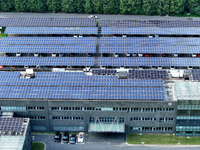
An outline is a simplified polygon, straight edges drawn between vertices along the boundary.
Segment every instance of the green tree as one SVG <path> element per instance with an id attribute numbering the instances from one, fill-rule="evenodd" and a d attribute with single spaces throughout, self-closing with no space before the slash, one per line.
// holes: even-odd
<path id="1" fill-rule="evenodd" d="M 96 13 L 100 13 L 101 14 L 103 12 L 102 7 L 103 7 L 102 0 L 93 0 L 93 5 L 95 14 Z"/>
<path id="2" fill-rule="evenodd" d="M 143 0 L 143 11 L 145 15 L 159 15 L 161 11 L 161 9 L 160 0 Z"/>
<path id="3" fill-rule="evenodd" d="M 120 13 L 123 14 L 132 14 L 137 15 L 142 13 L 142 1 L 140 0 L 120 0 Z"/>
<path id="4" fill-rule="evenodd" d="M 184 14 L 185 8 L 186 0 L 171 0 L 170 13 L 170 14 L 175 15 L 180 15 Z"/>
<path id="5" fill-rule="evenodd" d="M 62 5 L 62 11 L 66 12 L 67 13 L 72 13 L 76 12 L 76 3 L 72 0 L 62 0 L 61 7 Z"/>
<path id="6" fill-rule="evenodd" d="M 103 13 L 106 14 L 115 14 L 119 12 L 120 0 L 104 0 L 102 1 L 103 5 Z"/>
<path id="7" fill-rule="evenodd" d="M 14 5 L 14 0 L 0 0 L 0 11 L 4 12 L 8 11 L 12 9 Z"/>
<path id="8" fill-rule="evenodd" d="M 26 5 L 28 10 L 31 12 L 45 12 L 46 10 L 46 0 L 28 0 L 27 5 Z"/>
<path id="9" fill-rule="evenodd" d="M 196 7 L 195 7 L 194 11 L 195 9 L 195 14 L 199 16 L 200 16 L 200 5 Z"/>
<path id="10" fill-rule="evenodd" d="M 89 14 L 93 12 L 93 4 L 92 0 L 86 0 L 85 4 L 85 8 L 84 9 L 85 13 L 88 13 Z"/>
<path id="11" fill-rule="evenodd" d="M 27 10 L 27 0 L 14 0 L 14 6 L 17 12 L 26 12 Z"/>
<path id="12" fill-rule="evenodd" d="M 160 14 L 163 15 L 169 15 L 170 11 L 170 0 L 161 0 L 161 10 Z"/>
<path id="13" fill-rule="evenodd" d="M 47 8 L 50 12 L 51 11 L 57 12 L 61 10 L 61 4 L 60 0 L 47 0 Z"/>
<path id="14" fill-rule="evenodd" d="M 188 7 L 189 11 L 191 14 L 195 14 L 196 16 L 198 9 L 198 8 L 200 4 L 200 0 L 189 0 L 188 3 Z"/>
<path id="15" fill-rule="evenodd" d="M 131 14 L 137 15 L 142 14 L 142 0 L 133 0 L 132 5 L 132 13 Z"/>
<path id="16" fill-rule="evenodd" d="M 85 0 L 77 0 L 76 7 L 76 11 L 80 13 L 83 13 L 84 11 Z"/>

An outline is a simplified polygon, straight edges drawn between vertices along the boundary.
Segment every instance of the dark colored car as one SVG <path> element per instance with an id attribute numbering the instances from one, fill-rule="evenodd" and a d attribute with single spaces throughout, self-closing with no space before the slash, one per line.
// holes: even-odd
<path id="1" fill-rule="evenodd" d="M 76 134 L 72 134 L 70 138 L 70 144 L 75 144 L 76 142 Z"/>
<path id="2" fill-rule="evenodd" d="M 56 142 L 60 142 L 61 140 L 61 133 L 60 132 L 56 132 L 54 136 L 54 141 Z"/>
<path id="3" fill-rule="evenodd" d="M 69 141 L 69 133 L 68 132 L 64 132 L 62 140 L 63 143 L 68 143 Z"/>

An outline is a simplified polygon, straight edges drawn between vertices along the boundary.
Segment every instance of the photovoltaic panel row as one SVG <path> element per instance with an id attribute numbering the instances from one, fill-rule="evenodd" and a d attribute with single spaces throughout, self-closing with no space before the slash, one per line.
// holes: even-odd
<path id="1" fill-rule="evenodd" d="M 183 45 L 188 46 L 186 45 L 191 45 L 195 46 L 196 45 L 200 45 L 200 39 L 198 38 L 181 38 L 161 37 L 152 38 L 146 37 L 125 37 L 127 38 L 119 37 L 101 37 L 100 40 L 100 45 L 146 45 L 150 46 L 163 45 L 167 45 L 165 46 L 172 45 Z"/>
<path id="2" fill-rule="evenodd" d="M 96 19 L 94 18 L 1 18 L 0 21 L 0 26 L 5 27 L 70 27 L 85 27 L 83 26 L 92 27 L 96 27 Z"/>
<path id="3" fill-rule="evenodd" d="M 157 100 L 164 100 L 164 88 L 162 87 L 39 87 L 17 86 L 0 86 L 0 98 L 24 98 L 43 99 L 41 98 L 50 99 L 111 99 L 126 99 Z"/>
<path id="4" fill-rule="evenodd" d="M 0 61 L 0 65 L 13 66 L 22 66 L 27 65 L 34 66 L 38 65 L 43 66 L 93 66 L 94 64 L 94 58 L 90 57 L 91 58 L 85 57 L 1 57 Z"/>
<path id="5" fill-rule="evenodd" d="M 200 21 L 187 21 L 177 20 L 173 21 L 165 20 L 144 20 L 146 21 L 138 20 L 99 20 L 98 25 L 100 27 L 200 27 Z"/>
<path id="6" fill-rule="evenodd" d="M 200 53 L 200 49 L 199 46 L 110 46 L 100 45 L 99 50 L 100 53 L 162 53 L 179 53 L 183 54 L 196 53 Z"/>
<path id="7" fill-rule="evenodd" d="M 100 70 L 92 70 L 92 73 L 95 74 L 99 75 L 106 74 L 116 74 L 118 72 L 115 70 L 107 70 L 104 69 Z"/>
<path id="8" fill-rule="evenodd" d="M 115 79 L 105 79 L 85 78 L 77 78 L 72 79 L 68 78 L 64 79 L 54 79 L 52 82 L 52 79 L 30 79 L 32 80 L 25 79 L 16 78 L 12 79 L 6 79 L 4 80 L 0 79 L 1 82 L 0 85 L 15 86 L 65 86 L 63 87 L 69 86 L 73 86 L 77 87 L 80 86 L 89 87 L 93 86 L 98 87 L 138 87 L 136 86 L 143 87 L 156 87 L 163 86 L 163 81 L 161 80 L 153 80 L 131 79 L 121 79 L 123 80 Z"/>
<path id="9" fill-rule="evenodd" d="M 166 71 L 164 70 L 129 70 L 129 78 L 138 79 L 168 79 L 168 76 Z"/>
<path id="10" fill-rule="evenodd" d="M 6 118 L 2 117 L 2 119 L 0 116 L 0 131 L 13 131 L 17 132 L 21 131 L 23 123 L 24 118 L 23 120 L 23 118 L 14 118 L 4 117 Z"/>
<path id="11" fill-rule="evenodd" d="M 76 73 L 69 73 L 65 72 L 61 73 L 56 73 L 52 72 L 47 74 L 42 72 L 37 72 L 35 78 L 29 79 L 23 78 L 19 78 L 20 71 L 18 74 L 10 72 L 9 73 L 1 72 L 0 73 L 1 77 L 0 81 L 0 85 L 15 85 L 40 86 L 163 86 L 163 81 L 161 80 L 156 80 L 136 79 L 129 79 L 131 80 L 123 79 L 118 79 L 117 76 L 113 77 L 114 76 L 94 76 Z"/>
<path id="12" fill-rule="evenodd" d="M 149 27 L 135 27 L 129 28 L 131 27 L 124 28 L 108 27 L 102 27 L 101 32 L 101 34 L 134 34 L 139 35 L 137 34 L 148 35 L 153 35 L 151 34 L 160 35 L 199 35 L 200 33 L 200 28 L 190 27 L 192 28 L 165 28 Z"/>
<path id="13" fill-rule="evenodd" d="M 0 40 L 0 44 L 8 45 L 9 44 L 24 45 L 28 44 L 39 45 L 46 44 L 51 45 L 55 44 L 56 45 L 62 45 L 60 44 L 67 45 L 96 45 L 96 42 L 97 38 L 95 37 L 84 37 L 80 38 L 68 37 L 2 37 Z"/>
<path id="14" fill-rule="evenodd" d="M 93 34 L 97 34 L 98 32 L 98 28 L 96 27 L 7 27 L 5 31 L 5 34 L 90 34 L 88 35 Z"/>
<path id="15" fill-rule="evenodd" d="M 160 58 L 152 57 L 146 58 L 148 57 L 138 58 L 140 57 L 134 58 L 123 58 L 105 57 L 107 58 L 102 57 L 98 59 L 98 65 L 101 66 L 188 66 L 199 66 L 200 62 L 200 59 L 196 58 Z"/>
<path id="16" fill-rule="evenodd" d="M 200 70 L 192 70 L 193 81 L 194 80 L 200 80 Z"/>
<path id="17" fill-rule="evenodd" d="M 94 45 L 0 45 L 0 52 L 3 53 L 36 53 L 95 53 L 96 49 L 96 46 Z"/>

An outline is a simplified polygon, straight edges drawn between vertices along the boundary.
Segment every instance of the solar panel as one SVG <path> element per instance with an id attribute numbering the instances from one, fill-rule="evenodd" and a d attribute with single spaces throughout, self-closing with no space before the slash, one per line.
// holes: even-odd
<path id="1" fill-rule="evenodd" d="M 163 82 L 162 80 L 158 80 L 136 79 L 128 79 L 130 80 L 124 79 L 120 79 L 119 80 L 117 76 L 91 76 L 83 74 L 77 73 L 45 73 L 41 72 L 36 73 L 36 77 L 31 79 L 27 79 L 19 78 L 19 72 L 18 74 L 10 72 L 8 73 L 2 72 L 1 74 L 0 72 L 1 77 L 0 81 L 0 85 L 6 85 L 13 86 L 11 85 L 22 86 L 72 86 L 82 86 L 86 87 L 91 86 L 104 87 L 102 86 L 119 87 L 140 87 L 156 87 L 163 86 Z"/>
<path id="2" fill-rule="evenodd" d="M 59 45 L 63 44 L 74 45 L 96 45 L 96 37 L 84 37 L 80 38 L 68 37 L 2 37 L 0 41 L 0 44 L 6 45 L 8 44 L 25 45 L 27 44 L 40 45 L 46 44 L 51 45 Z"/>
<path id="3" fill-rule="evenodd" d="M 190 21 L 176 20 L 172 21 L 166 20 L 99 20 L 98 25 L 100 27 L 200 27 L 200 22 L 198 21 Z"/>
<path id="4" fill-rule="evenodd" d="M 192 70 L 193 81 L 194 80 L 200 80 L 200 70 Z"/>
<path id="5" fill-rule="evenodd" d="M 165 37 L 158 37 L 154 38 L 144 37 L 125 37 L 127 38 L 119 37 L 101 37 L 100 40 L 100 45 L 124 45 L 131 46 L 135 45 L 140 46 L 159 46 L 164 45 L 168 46 L 173 45 L 182 45 L 186 46 L 191 45 L 191 46 L 200 45 L 200 39 L 198 38 L 189 38 L 183 37 L 185 38 L 177 37 L 179 38 Z"/>
<path id="6" fill-rule="evenodd" d="M 23 124 L 23 120 L 25 119 L 21 118 L 5 118 L 1 117 L 3 118 L 0 117 L 0 131 L 14 131 L 18 132 L 21 131 L 22 126 Z"/>
<path id="7" fill-rule="evenodd" d="M 33 66 L 39 65 L 42 66 L 93 66 L 94 64 L 94 58 L 90 57 L 91 58 L 87 57 L 1 57 L 0 61 L 0 65 L 13 66 L 13 65 L 22 66 L 26 65 Z"/>
<path id="8" fill-rule="evenodd" d="M 102 69 L 104 70 L 92 70 L 92 73 L 95 74 L 99 75 L 106 74 L 116 74 L 118 72 L 115 70 L 108 70 Z"/>
<path id="9" fill-rule="evenodd" d="M 160 35 L 199 35 L 200 33 L 200 28 L 190 27 L 192 28 L 183 28 L 185 27 L 179 28 L 167 28 L 149 27 L 128 27 L 124 28 L 108 27 L 102 27 L 101 32 L 101 34 L 132 34 L 139 35 L 137 34 L 144 35 L 153 35 L 151 34 Z"/>
<path id="10" fill-rule="evenodd" d="M 100 45 L 99 50 L 100 53 L 152 53 L 156 54 L 157 53 L 161 54 L 166 53 L 178 53 L 185 54 L 196 53 L 200 53 L 200 51 L 199 46 L 114 46 Z"/>
<path id="11" fill-rule="evenodd" d="M 93 34 L 97 34 L 98 32 L 98 28 L 96 27 L 7 27 L 5 31 L 5 34 L 90 34 L 88 35 Z"/>
<path id="12" fill-rule="evenodd" d="M 1 18 L 0 21 L 0 26 L 7 27 L 85 27 L 96 27 L 96 19 L 94 18 Z"/>
<path id="13" fill-rule="evenodd" d="M 166 71 L 164 70 L 129 70 L 129 78 L 140 79 L 167 79 L 169 78 Z"/>
<path id="14" fill-rule="evenodd" d="M 0 98 L 28 98 L 39 99 L 43 98 L 48 99 L 128 99 L 149 100 L 164 100 L 164 88 L 162 87 L 109 87 L 41 87 L 15 86 L 1 86 L 0 89 L 1 93 L 0 94 Z"/>
<path id="15" fill-rule="evenodd" d="M 124 58 L 106 57 L 102 57 L 98 59 L 98 65 L 101 66 L 199 66 L 200 62 L 200 59 L 196 58 L 166 58 L 152 57 L 138 58 L 140 57 L 134 58 Z"/>
<path id="16" fill-rule="evenodd" d="M 0 45 L 0 52 L 5 53 L 38 53 L 95 53 L 96 49 L 96 45 Z"/>

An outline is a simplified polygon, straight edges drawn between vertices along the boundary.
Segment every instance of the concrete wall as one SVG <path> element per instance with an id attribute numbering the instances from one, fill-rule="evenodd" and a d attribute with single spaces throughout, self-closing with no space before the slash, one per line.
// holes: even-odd
<path id="1" fill-rule="evenodd" d="M 98 117 L 124 117 L 124 120 L 126 133 L 135 132 L 152 132 L 150 131 L 131 131 L 132 127 L 154 127 L 152 128 L 161 127 L 173 127 L 173 131 L 151 131 L 154 133 L 171 133 L 175 132 L 175 128 L 177 109 L 177 102 L 171 102 L 172 106 L 167 105 L 170 102 L 162 101 L 143 101 L 119 100 L 121 101 L 107 100 L 9 100 L 0 100 L 0 106 L 14 106 L 23 107 L 21 106 L 30 107 L 44 107 L 44 110 L 33 110 L 19 111 L 15 111 L 15 116 L 45 116 L 45 119 L 41 119 L 39 120 L 35 119 L 31 119 L 31 124 L 32 130 L 39 131 L 41 126 L 46 128 L 40 131 L 54 131 L 54 126 L 63 127 L 84 127 L 84 131 L 88 133 L 88 126 L 90 117 L 94 117 L 95 120 L 97 116 Z M 174 111 L 167 111 L 145 112 L 131 112 L 130 109 L 133 108 L 174 108 Z M 52 107 L 90 107 L 95 108 L 95 110 L 52 110 Z M 52 118 L 53 116 L 74 117 L 83 117 L 83 120 L 53 120 Z M 121 108 L 128 108 L 129 111 L 108 111 L 96 110 L 96 107 L 99 108 L 101 107 L 106 108 L 114 108 L 112 107 Z M 140 121 L 130 120 L 131 117 L 145 117 L 156 118 L 156 121 Z M 160 122 L 159 119 L 160 117 L 169 118 L 174 118 L 174 122 Z"/>

